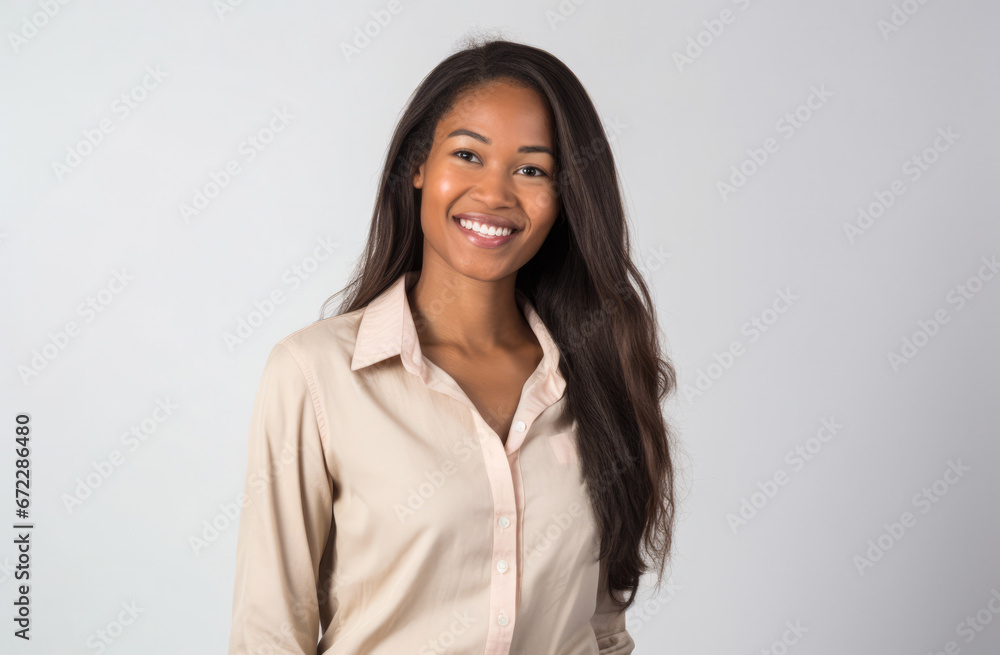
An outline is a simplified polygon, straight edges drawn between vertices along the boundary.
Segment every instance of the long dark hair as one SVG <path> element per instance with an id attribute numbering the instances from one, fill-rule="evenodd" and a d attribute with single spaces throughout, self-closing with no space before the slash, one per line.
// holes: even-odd
<path id="1" fill-rule="evenodd" d="M 347 290 L 338 315 L 364 307 L 405 272 L 422 269 L 423 238 L 419 217 L 419 190 L 412 187 L 414 171 L 429 153 L 438 121 L 464 92 L 487 92 L 489 82 L 503 80 L 535 89 L 549 104 L 553 115 L 558 192 L 562 201 L 561 212 L 538 253 L 516 273 L 516 287 L 526 295 L 560 348 L 560 372 L 566 379 L 566 409 L 577 423 L 581 467 L 601 534 L 600 558 L 607 558 L 609 589 L 630 592 L 627 600 L 613 599 L 622 611 L 635 601 L 641 575 L 648 569 L 643 546 L 655 566 L 658 590 L 671 549 L 674 519 L 673 433 L 663 416 L 662 402 L 676 387 L 675 369 L 660 347 L 654 305 L 640 271 L 631 259 L 629 237 L 614 159 L 598 113 L 580 81 L 563 62 L 544 50 L 502 39 L 471 39 L 462 49 L 446 58 L 424 78 L 407 103 L 387 150 L 367 244 L 347 286 L 322 304 L 320 319 L 333 298 Z"/>

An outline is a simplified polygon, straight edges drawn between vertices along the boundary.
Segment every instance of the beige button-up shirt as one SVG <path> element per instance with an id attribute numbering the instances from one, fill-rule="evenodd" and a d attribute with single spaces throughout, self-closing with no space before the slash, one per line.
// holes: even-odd
<path id="1" fill-rule="evenodd" d="M 630 654 L 634 647 L 622 613 L 610 606 L 603 563 L 598 563 L 598 530 L 581 474 L 574 426 L 564 412 L 565 381 L 558 369 L 559 351 L 533 307 L 518 290 L 517 302 L 543 350 L 543 358 L 525 384 L 505 445 L 450 375 L 423 357 L 406 295 L 419 273 L 409 271 L 364 308 L 317 322 L 286 336 L 270 351 L 258 388 L 251 420 L 246 478 L 238 536 L 229 654 L 310 653 L 345 655 L 517 654 L 538 655 Z"/>

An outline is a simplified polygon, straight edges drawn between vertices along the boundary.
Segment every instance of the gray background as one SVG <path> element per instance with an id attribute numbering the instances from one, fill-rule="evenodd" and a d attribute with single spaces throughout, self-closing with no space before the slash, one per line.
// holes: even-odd
<path id="1" fill-rule="evenodd" d="M 106 653 L 224 653 L 228 638 L 237 530 L 229 515 L 243 484 L 249 415 L 266 354 L 278 339 L 316 319 L 322 300 L 342 288 L 364 242 L 385 147 L 407 96 L 468 29 L 502 27 L 506 36 L 548 49 L 578 74 L 605 120 L 621 170 L 637 256 L 655 293 L 667 349 L 678 367 L 681 389 L 667 406 L 683 442 L 675 558 L 658 597 L 647 591 L 627 615 L 638 653 L 938 653 L 997 653 L 1000 641 L 1000 530 L 997 503 L 998 279 L 981 261 L 999 256 L 996 200 L 998 4 L 980 1 L 704 2 L 399 2 L 400 9 L 363 50 L 348 59 L 341 50 L 388 2 L 323 3 L 247 0 L 225 12 L 214 2 L 68 3 L 48 19 L 38 0 L 6 1 L 0 12 L 0 179 L 0 265 L 2 304 L 1 469 L 13 523 L 14 416 L 32 415 L 32 641 L 14 640 L 10 618 L 0 642 L 3 652 L 91 653 L 99 630 L 116 634 Z M 179 211 L 232 159 L 242 169 L 206 208 L 187 222 Z M 276 288 L 287 298 L 240 344 L 230 349 L 223 339 Z M 0 539 L 0 594 L 10 617 L 15 590 L 13 529 Z M 282 108 L 293 117 L 251 161 L 241 144 Z M 71 321 L 81 329 L 27 382 L 20 373 Z M 743 185 L 726 194 L 717 186 L 767 142 L 776 145 Z M 122 456 L 88 498 L 69 506 L 80 484 L 117 451 Z M 878 196 L 893 203 L 851 240 L 845 231 Z M 992 621 L 969 643 L 958 625 L 977 614 Z M 889 361 L 906 337 L 921 344 L 903 365 Z M 101 123 L 112 128 L 94 148 L 77 145 Z M 124 603 L 142 611 L 119 632 L 114 628 Z M 758 505 L 743 526 L 730 527 L 744 500 Z M 858 568 L 879 539 L 888 548 L 877 562 Z M 335 244 L 324 261 L 309 260 L 321 238 Z M 675 57 L 699 40 L 707 46 L 681 66 Z M 842 426 L 825 442 L 814 438 L 826 419 Z M 71 172 L 55 172 L 74 150 L 85 155 Z M 77 311 L 91 296 L 108 303 L 92 315 Z M 289 282 L 297 266 L 311 270 L 295 289 Z M 125 115 L 121 94 L 143 97 Z M 791 133 L 784 116 L 798 111 L 800 123 Z M 744 327 L 755 318 L 768 324 L 760 333 Z M 812 447 L 808 462 L 785 456 Z M 128 286 L 108 283 L 124 269 Z M 889 536 L 907 511 L 914 519 Z"/>

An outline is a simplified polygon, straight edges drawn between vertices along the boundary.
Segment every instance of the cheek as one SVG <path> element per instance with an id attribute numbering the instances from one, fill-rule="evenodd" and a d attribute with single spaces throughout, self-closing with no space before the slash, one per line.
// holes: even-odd
<path id="1" fill-rule="evenodd" d="M 558 215 L 560 208 L 559 199 L 551 186 L 548 186 L 534 191 L 526 198 L 527 208 L 535 223 L 554 221 Z"/>
<path id="2" fill-rule="evenodd" d="M 428 177 L 425 187 L 425 194 L 429 194 L 435 202 L 448 202 L 454 198 L 460 191 L 463 187 L 461 176 L 452 171 L 446 169 L 435 171 L 434 174 Z"/>

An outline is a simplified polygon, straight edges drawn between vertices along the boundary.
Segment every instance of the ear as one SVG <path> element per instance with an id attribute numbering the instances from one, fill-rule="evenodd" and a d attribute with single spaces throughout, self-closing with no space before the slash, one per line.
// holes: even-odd
<path id="1" fill-rule="evenodd" d="M 418 189 L 422 189 L 423 183 L 424 165 L 422 162 L 417 168 L 417 170 L 413 178 L 413 187 Z"/>

